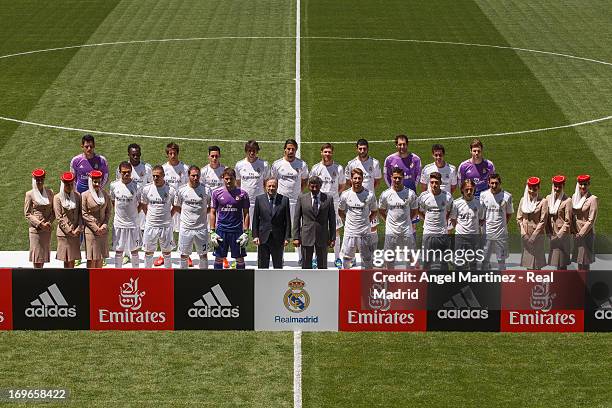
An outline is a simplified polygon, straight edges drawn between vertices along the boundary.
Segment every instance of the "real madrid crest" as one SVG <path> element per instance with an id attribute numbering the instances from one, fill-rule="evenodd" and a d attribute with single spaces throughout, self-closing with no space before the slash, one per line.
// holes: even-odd
<path id="1" fill-rule="evenodd" d="M 310 302 L 310 298 L 308 292 L 304 288 L 305 282 L 299 279 L 300 278 L 296 278 L 288 282 L 289 289 L 285 292 L 284 297 L 284 304 L 287 309 L 291 312 L 296 313 L 300 313 L 307 309 Z"/>

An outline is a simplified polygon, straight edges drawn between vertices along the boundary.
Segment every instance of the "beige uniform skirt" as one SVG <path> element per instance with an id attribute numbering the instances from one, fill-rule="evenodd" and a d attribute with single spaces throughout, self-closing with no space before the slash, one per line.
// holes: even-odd
<path id="1" fill-rule="evenodd" d="M 57 237 L 57 248 L 56 259 L 61 261 L 68 262 L 77 260 L 81 259 L 80 242 L 80 236 L 72 237 Z"/>
<path id="2" fill-rule="evenodd" d="M 29 261 L 33 263 L 45 263 L 50 262 L 50 251 L 51 231 L 39 231 L 35 233 L 29 232 L 30 249 L 29 252 Z"/>
<path id="3" fill-rule="evenodd" d="M 88 261 L 93 260 L 99 260 L 104 259 L 109 257 L 108 233 L 101 236 L 97 236 L 92 233 L 88 230 L 86 230 L 85 236 L 86 258 Z"/>

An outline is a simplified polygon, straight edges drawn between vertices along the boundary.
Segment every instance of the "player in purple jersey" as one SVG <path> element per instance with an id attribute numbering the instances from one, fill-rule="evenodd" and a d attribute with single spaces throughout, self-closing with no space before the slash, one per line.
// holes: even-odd
<path id="1" fill-rule="evenodd" d="M 416 185 L 420 182 L 421 166 L 421 160 L 419 156 L 408 151 L 408 137 L 405 135 L 397 135 L 395 138 L 395 143 L 397 152 L 390 155 L 385 159 L 383 172 L 385 181 L 390 188 L 392 184 L 391 176 L 393 169 L 397 167 L 404 171 L 404 186 L 412 190 L 416 193 Z"/>
<path id="2" fill-rule="evenodd" d="M 495 166 L 490 160 L 484 159 L 482 154 L 483 150 L 483 143 L 478 139 L 474 139 L 470 145 L 471 158 L 461 163 L 458 170 L 458 184 L 460 185 L 464 180 L 469 179 L 473 180 L 476 183 L 475 198 L 479 198 L 481 193 L 489 188 L 488 179 L 491 174 L 495 173 Z"/>
<path id="3" fill-rule="evenodd" d="M 108 165 L 105 157 L 95 153 L 95 141 L 93 136 L 87 134 L 82 137 L 81 146 L 83 153 L 73 157 L 70 163 L 71 172 L 76 175 L 76 186 L 77 192 L 82 193 L 89 189 L 88 181 L 89 179 L 89 173 L 94 170 L 98 170 L 101 171 L 103 175 L 101 183 L 101 188 L 104 187 L 108 179 Z"/>
<path id="4" fill-rule="evenodd" d="M 211 230 L 210 241 L 215 249 L 214 253 L 215 258 L 214 269 L 223 269 L 223 260 L 227 255 L 229 249 L 232 257 L 236 259 L 236 269 L 245 269 L 246 247 L 248 243 L 250 222 L 249 211 L 250 204 L 248 194 L 236 186 L 236 174 L 234 170 L 228 167 L 224 171 L 222 175 L 224 186 L 213 191 L 211 195 L 210 226 Z"/>

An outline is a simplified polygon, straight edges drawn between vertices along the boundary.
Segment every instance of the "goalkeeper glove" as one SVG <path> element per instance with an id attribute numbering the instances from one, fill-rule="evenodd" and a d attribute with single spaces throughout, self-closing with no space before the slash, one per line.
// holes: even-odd
<path id="1" fill-rule="evenodd" d="M 249 230 L 243 232 L 240 236 L 236 241 L 240 246 L 240 247 L 244 248 L 247 246 L 249 239 Z"/>
<path id="2" fill-rule="evenodd" d="M 214 229 L 210 231 L 210 241 L 214 248 L 216 248 L 218 247 L 220 242 L 224 240 L 216 233 Z"/>

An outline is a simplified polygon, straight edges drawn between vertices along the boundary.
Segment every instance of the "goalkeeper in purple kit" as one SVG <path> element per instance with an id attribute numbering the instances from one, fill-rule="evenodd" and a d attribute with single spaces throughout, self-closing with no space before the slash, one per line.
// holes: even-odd
<path id="1" fill-rule="evenodd" d="M 223 259 L 227 257 L 228 251 L 231 251 L 231 256 L 236 259 L 236 269 L 245 269 L 246 248 L 249 238 L 249 229 L 250 222 L 249 211 L 250 203 L 248 194 L 236 186 L 236 174 L 234 170 L 228 167 L 223 171 L 222 178 L 225 186 L 212 191 L 211 203 L 210 224 L 211 231 L 210 236 L 210 242 L 215 249 L 213 253 L 215 257 L 214 269 L 223 269 Z"/>

